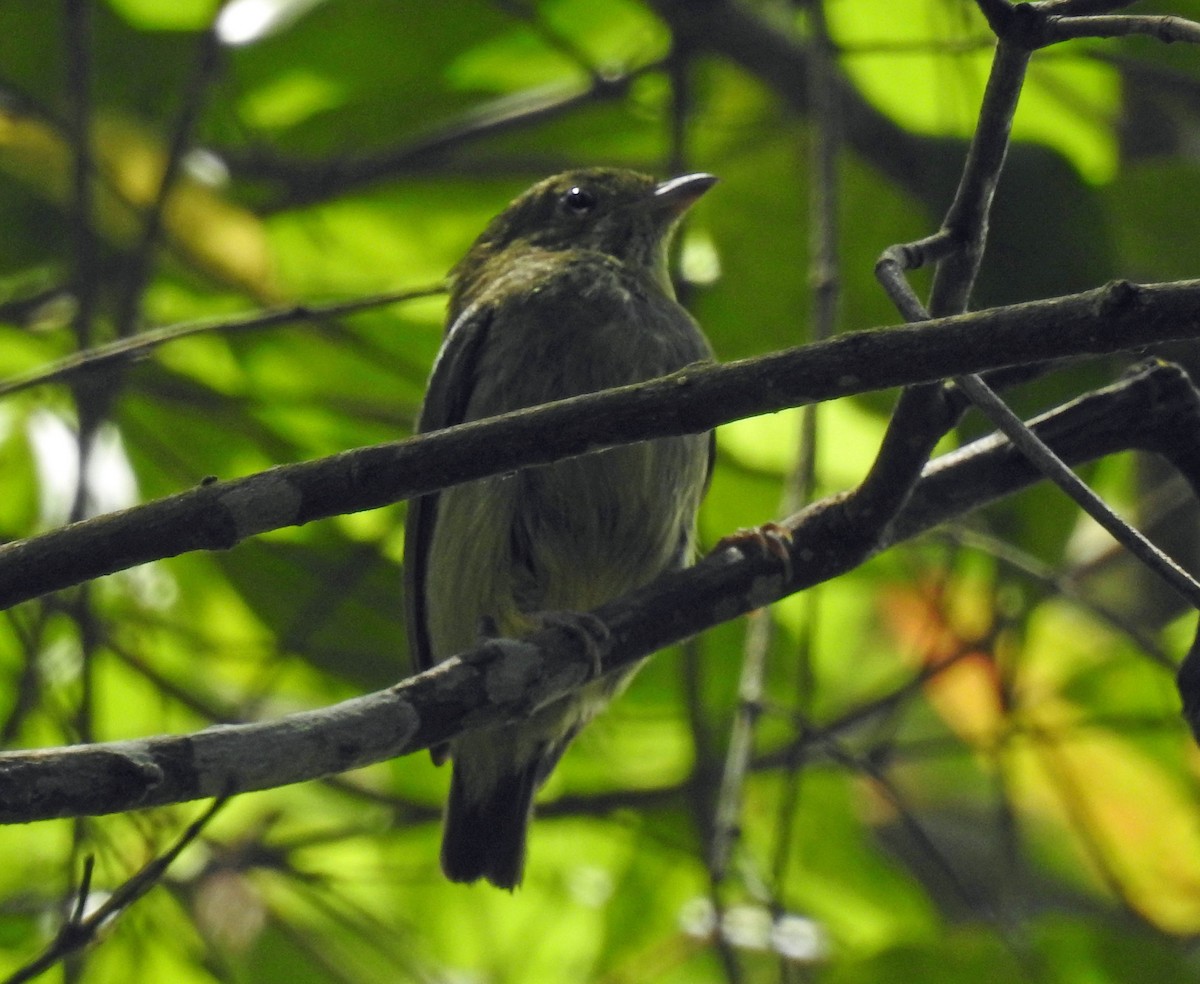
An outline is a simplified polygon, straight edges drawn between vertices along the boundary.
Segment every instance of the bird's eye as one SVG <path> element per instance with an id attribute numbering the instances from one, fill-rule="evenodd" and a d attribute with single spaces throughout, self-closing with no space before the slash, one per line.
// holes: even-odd
<path id="1" fill-rule="evenodd" d="M 590 191 L 576 185 L 566 192 L 562 199 L 563 203 L 568 210 L 580 215 L 585 214 L 593 209 L 597 203 L 596 198 Z"/>

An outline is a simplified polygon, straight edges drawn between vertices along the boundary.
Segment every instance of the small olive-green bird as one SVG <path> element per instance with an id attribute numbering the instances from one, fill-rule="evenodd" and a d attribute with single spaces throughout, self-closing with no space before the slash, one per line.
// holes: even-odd
<path id="1" fill-rule="evenodd" d="M 685 210 L 717 181 L 709 174 L 689 174 L 661 183 L 630 170 L 596 168 L 566 172 L 533 185 L 492 221 L 452 272 L 448 324 L 417 426 L 422 432 L 658 376 L 711 357 L 711 349 L 696 322 L 676 300 L 666 261 L 670 238 Z M 623 446 L 459 485 L 410 502 L 405 541 L 405 579 L 408 628 L 416 669 L 425 669 L 478 643 L 481 626 L 514 637 L 538 627 L 541 612 L 583 612 L 648 583 L 662 572 L 691 562 L 696 514 L 711 469 L 712 435 L 702 433 Z M 532 800 L 574 736 L 628 680 L 632 669 L 606 675 L 517 723 L 467 733 L 448 744 L 454 764 L 441 853 L 442 870 L 453 881 L 485 880 L 510 890 L 522 880 Z"/>

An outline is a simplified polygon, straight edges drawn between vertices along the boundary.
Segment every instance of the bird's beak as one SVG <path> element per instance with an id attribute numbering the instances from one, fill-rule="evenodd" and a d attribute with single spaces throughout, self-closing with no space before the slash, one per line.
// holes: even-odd
<path id="1" fill-rule="evenodd" d="M 660 183 L 656 187 L 654 193 L 654 204 L 656 211 L 660 211 L 674 218 L 680 217 L 700 197 L 719 180 L 713 175 L 700 172 L 679 176 Z"/>

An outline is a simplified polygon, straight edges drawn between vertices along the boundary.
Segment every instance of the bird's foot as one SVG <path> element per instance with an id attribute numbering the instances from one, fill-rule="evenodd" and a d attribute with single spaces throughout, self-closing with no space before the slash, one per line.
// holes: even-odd
<path id="1" fill-rule="evenodd" d="M 501 631 L 497 620 L 493 615 L 485 614 L 479 617 L 476 624 L 476 632 L 479 642 L 486 642 L 501 637 L 503 633 Z"/>
<path id="2" fill-rule="evenodd" d="M 731 547 L 737 549 L 747 556 L 752 549 L 763 555 L 774 557 L 782 563 L 786 581 L 792 580 L 792 559 L 791 555 L 792 533 L 788 528 L 773 522 L 769 522 L 760 526 L 740 529 L 722 538 L 717 545 L 716 551 Z"/>
<path id="3" fill-rule="evenodd" d="M 611 631 L 605 622 L 589 612 L 563 611 L 536 612 L 528 616 L 539 628 L 553 628 L 561 630 L 581 643 L 590 661 L 591 678 L 599 677 L 603 671 L 603 658 L 607 652 L 611 642 Z"/>

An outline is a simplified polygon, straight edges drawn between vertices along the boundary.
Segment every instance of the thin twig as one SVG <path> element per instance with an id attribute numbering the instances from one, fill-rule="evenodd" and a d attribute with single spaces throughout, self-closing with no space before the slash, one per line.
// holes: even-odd
<path id="1" fill-rule="evenodd" d="M 1073 829 L 1084 851 L 1102 881 L 1125 914 L 1140 924 L 1146 920 L 1132 900 L 1124 878 L 1118 870 L 1116 859 L 1102 842 L 1101 828 L 1077 774 L 1063 751 L 1060 736 L 1044 728 L 1033 727 L 1028 730 L 1038 759 L 1052 778 L 1052 784 L 1066 815 L 1068 826 Z"/>
<path id="2" fill-rule="evenodd" d="M 985 912 L 993 922 L 999 923 L 998 916 L 984 898 L 966 882 L 918 819 L 916 813 L 907 804 L 897 785 L 880 766 L 877 760 L 883 757 L 877 752 L 873 755 L 860 755 L 843 748 L 837 743 L 829 743 L 826 750 L 831 759 L 860 774 L 866 775 L 892 808 L 902 826 L 925 857 L 929 859 L 964 905 L 974 913 Z"/>
<path id="3" fill-rule="evenodd" d="M 1065 576 L 1036 557 L 1010 543 L 967 526 L 949 527 L 941 536 L 959 545 L 983 552 L 1000 562 L 1039 582 L 1105 623 L 1134 642 L 1139 652 L 1160 668 L 1175 672 L 1176 663 L 1150 633 L 1118 611 L 1098 600 L 1088 597 L 1077 582 L 1078 572 L 1073 572 L 1073 576 Z"/>
<path id="4" fill-rule="evenodd" d="M 1012 124 L 1031 53 L 1003 40 L 998 44 L 986 87 L 978 121 L 955 197 L 941 226 L 954 238 L 957 248 L 941 259 L 935 272 L 928 305 L 928 312 L 935 317 L 967 310 L 973 286 L 980 266 L 987 237 L 989 218 L 996 189 L 1006 158 Z"/>
<path id="5" fill-rule="evenodd" d="M 1041 441 L 978 375 L 973 374 L 955 379 L 974 403 L 1028 458 L 1031 462 L 1148 568 L 1155 572 L 1186 601 L 1200 610 L 1200 584 L 1171 558 L 1136 529 L 1122 519 Z"/>
<path id="6" fill-rule="evenodd" d="M 139 899 L 160 882 L 170 865 L 186 847 L 196 839 L 225 803 L 228 797 L 219 797 L 187 829 L 166 852 L 148 863 L 109 895 L 94 909 L 85 915 L 89 892 L 92 864 L 88 858 L 78 892 L 76 906 L 48 948 L 40 955 L 5 979 L 4 984 L 22 984 L 40 975 L 70 955 L 79 951 L 92 941 L 104 925 Z"/>
<path id="7" fill-rule="evenodd" d="M 688 785 L 688 803 L 702 841 L 715 838 L 720 822 L 719 800 L 716 805 L 711 795 L 712 783 L 709 778 L 717 769 L 712 732 L 705 717 L 704 704 L 700 688 L 703 665 L 696 642 L 690 639 L 685 645 L 681 667 L 687 700 L 693 745 L 696 755 L 691 781 Z M 687 170 L 688 152 L 688 126 L 694 107 L 691 48 L 685 39 L 675 33 L 666 66 L 671 85 L 671 103 L 667 173 L 681 173 Z M 727 984 L 742 984 L 744 978 L 737 951 L 723 931 L 725 905 L 721 890 L 723 875 L 710 857 L 705 857 L 708 870 L 707 897 L 712 907 L 714 932 L 709 940 Z M 680 303 L 687 304 L 692 295 L 692 285 L 683 281 L 677 287 Z"/>
<path id="8" fill-rule="evenodd" d="M 195 66 L 184 91 L 182 105 L 172 130 L 163 170 L 154 199 L 145 212 L 140 236 L 129 256 L 129 265 L 118 304 L 115 322 L 117 337 L 129 337 L 136 331 L 141 301 L 162 227 L 168 200 L 181 173 L 183 161 L 219 62 L 220 46 L 215 29 L 211 28 L 200 35 Z"/>
<path id="9" fill-rule="evenodd" d="M 1000 39 L 976 133 L 956 198 L 941 229 L 952 235 L 958 248 L 940 262 L 935 276 L 929 311 L 933 313 L 965 309 L 982 256 L 992 201 L 1006 154 L 1011 125 L 1030 53 Z M 1144 536 L 1121 519 L 1038 439 L 977 374 L 964 374 L 955 382 L 1001 431 L 1030 457 L 1032 462 L 1116 538 L 1194 606 L 1200 607 L 1200 585 Z M 876 267 L 882 283 L 911 322 L 929 317 L 902 275 L 903 267 L 920 261 L 931 247 L 945 248 L 937 233 L 919 243 L 890 249 Z M 980 0 L 980 5 L 994 26 L 1013 11 L 1005 0 Z"/>
<path id="10" fill-rule="evenodd" d="M 715 882 L 719 885 L 726 876 L 731 855 L 741 836 L 741 812 L 743 787 L 753 753 L 755 727 L 763 708 L 765 664 L 771 636 L 769 612 L 760 611 L 749 621 L 743 646 L 742 665 L 738 686 L 736 711 L 732 725 L 713 820 L 712 838 L 708 855 L 708 863 Z"/>
<path id="11" fill-rule="evenodd" d="M 1121 519 L 1114 511 L 1045 446 L 999 397 L 978 374 L 966 374 L 956 378 L 955 382 L 998 429 L 1023 451 L 1042 473 L 1061 488 L 1120 543 L 1160 577 L 1191 605 L 1200 609 L 1200 584 L 1140 532 Z M 900 277 L 889 283 L 899 306 L 914 313 L 919 323 L 924 310 L 904 279 Z M 906 247 L 892 247 L 901 250 Z"/>
<path id="12" fill-rule="evenodd" d="M 906 322 L 913 323 L 925 320 L 930 316 L 905 276 L 906 272 L 938 262 L 948 256 L 957 246 L 955 238 L 948 229 L 942 228 L 937 232 L 918 240 L 893 245 L 886 248 L 875 264 L 875 276 Z"/>
<path id="13" fill-rule="evenodd" d="M 809 207 L 810 221 L 810 271 L 812 334 L 815 341 L 832 337 L 837 327 L 841 294 L 838 209 L 841 199 L 838 168 L 843 138 L 836 97 L 836 53 L 826 20 L 825 0 L 813 0 L 807 5 L 810 39 L 809 85 L 812 103 L 809 165 L 812 176 Z M 798 757 L 788 763 L 775 819 L 774 846 L 769 875 L 774 886 L 785 886 L 793 848 L 803 762 Z M 816 587 L 803 595 L 804 612 L 795 649 L 794 701 L 799 716 L 809 717 L 817 689 L 814 661 L 815 633 L 820 621 L 820 591 Z M 818 415 L 821 407 L 814 405 L 800 409 L 800 430 L 796 466 L 789 478 L 783 511 L 785 515 L 811 502 L 815 496 L 818 452 Z"/>
<path id="14" fill-rule="evenodd" d="M 280 183 L 284 189 L 280 197 L 264 206 L 264 211 L 270 212 L 328 200 L 365 185 L 409 173 L 454 170 L 454 152 L 460 147 L 512 131 L 524 129 L 558 119 L 588 105 L 622 98 L 635 80 L 663 69 L 662 63 L 654 62 L 619 73 L 595 75 L 586 85 L 560 83 L 501 97 L 412 136 L 397 146 L 360 157 L 317 162 L 284 158 L 274 153 L 218 148 L 218 153 L 238 177 Z"/>
<path id="15" fill-rule="evenodd" d="M 1140 0 L 1043 0 L 1040 6 L 1044 12 L 1048 14 L 1068 16 L 1086 16 L 1107 13 L 1134 5 Z"/>
<path id="16" fill-rule="evenodd" d="M 594 82 L 603 83 L 603 75 L 591 62 L 586 52 L 570 37 L 552 28 L 532 3 L 515 0 L 491 0 L 495 6 L 529 26 L 547 46 L 565 57 L 572 62 Z"/>
<path id="17" fill-rule="evenodd" d="M 179 339 L 199 334 L 229 332 L 273 327 L 298 321 L 334 318 L 442 293 L 446 289 L 441 285 L 431 285 L 343 301 L 320 304 L 300 304 L 234 317 L 207 318 L 154 329 L 81 351 L 43 367 L 0 380 L 0 398 L 32 387 L 65 381 L 83 372 L 95 371 L 108 365 L 142 358 L 160 346 Z"/>
<path id="18" fill-rule="evenodd" d="M 90 46 L 91 21 L 89 0 L 67 0 L 65 26 L 68 102 L 67 135 L 72 153 L 70 226 L 73 266 L 72 286 L 77 306 L 74 323 L 77 347 L 84 348 L 91 344 L 97 283 L 96 268 L 96 247 L 93 223 L 92 179 L 94 168 L 91 134 L 91 63 Z"/>
<path id="19" fill-rule="evenodd" d="M 997 48 L 974 135 L 955 197 L 937 234 L 887 251 L 875 267 L 881 283 L 909 322 L 921 321 L 931 312 L 936 316 L 965 311 L 979 268 L 986 240 L 988 215 L 1006 155 L 1009 133 L 1030 53 L 1001 41 Z M 902 393 L 870 471 L 853 495 L 865 531 L 877 530 L 901 509 L 908 493 L 936 445 L 961 414 L 942 385 L 910 387 Z M 934 277 L 928 311 L 923 307 L 901 273 L 905 267 L 935 256 L 939 259 Z"/>
<path id="20" fill-rule="evenodd" d="M 1200 24 L 1182 17 L 1165 15 L 1159 16 L 1104 15 L 1080 17 L 1048 17 L 1041 32 L 1047 45 L 1063 41 L 1082 38 L 1109 38 L 1136 35 L 1147 35 L 1166 43 L 1181 42 L 1200 44 Z"/>

